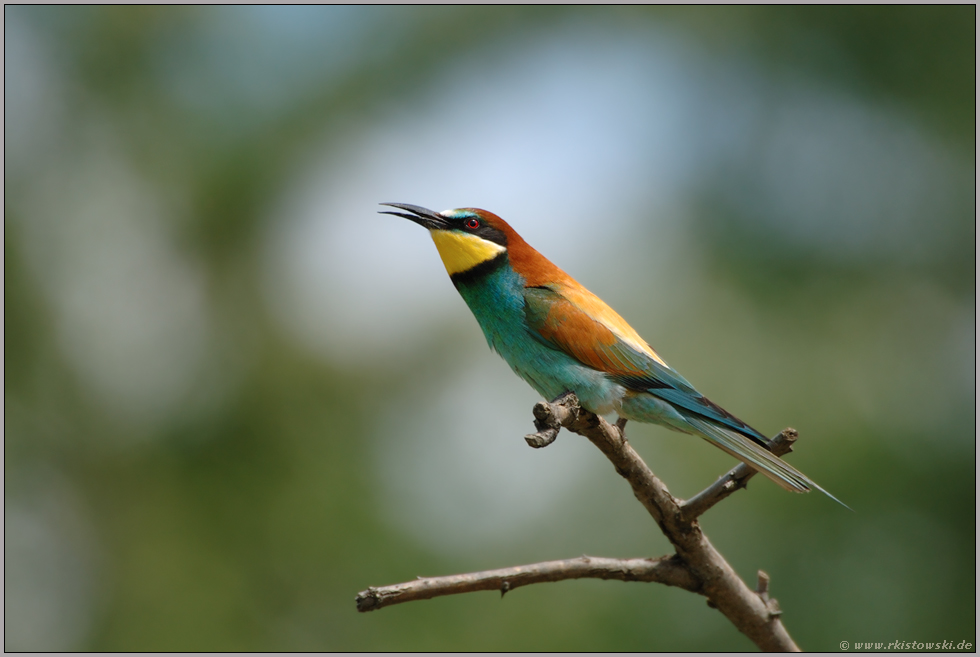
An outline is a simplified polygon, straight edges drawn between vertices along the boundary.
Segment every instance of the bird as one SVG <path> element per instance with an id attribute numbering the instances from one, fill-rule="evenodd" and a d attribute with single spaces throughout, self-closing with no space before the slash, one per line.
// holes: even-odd
<path id="1" fill-rule="evenodd" d="M 494 213 L 476 208 L 460 208 L 438 212 L 406 203 L 381 203 L 398 210 L 379 212 L 411 220 L 428 230 L 454 286 L 472 311 L 492 350 L 496 351 L 518 376 L 549 401 L 574 392 L 583 408 L 601 416 L 616 411 L 622 423 L 630 420 L 664 426 L 672 430 L 701 437 L 789 491 L 804 493 L 815 489 L 846 506 L 798 470 L 768 450 L 768 441 L 761 433 L 705 397 L 653 350 L 645 340 L 612 308 L 529 245 L 508 223 Z"/>

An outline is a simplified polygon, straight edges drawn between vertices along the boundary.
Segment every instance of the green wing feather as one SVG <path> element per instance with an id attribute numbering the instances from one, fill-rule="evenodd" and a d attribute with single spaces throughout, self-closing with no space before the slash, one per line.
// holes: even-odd
<path id="1" fill-rule="evenodd" d="M 533 337 L 550 347 L 564 352 L 586 365 L 605 372 L 613 379 L 628 389 L 653 395 L 671 404 L 685 419 L 695 431 L 711 443 L 753 468 L 788 491 L 801 492 L 817 489 L 844 506 L 848 507 L 809 478 L 769 451 L 767 439 L 760 433 L 703 396 L 679 373 L 619 339 L 614 332 L 550 287 L 538 287 L 525 289 L 525 313 L 528 328 Z"/>
<path id="2" fill-rule="evenodd" d="M 535 338 L 554 348 L 560 349 L 584 364 L 608 373 L 611 378 L 630 390 L 647 392 L 700 417 L 728 427 L 744 435 L 764 447 L 768 442 L 763 435 L 703 396 L 680 374 L 619 339 L 612 331 L 580 309 L 556 291 L 546 287 L 529 288 L 525 292 L 525 305 L 528 328 Z"/>

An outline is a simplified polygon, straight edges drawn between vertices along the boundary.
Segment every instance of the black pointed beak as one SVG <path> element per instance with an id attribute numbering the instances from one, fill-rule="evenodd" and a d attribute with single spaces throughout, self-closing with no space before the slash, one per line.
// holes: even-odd
<path id="1" fill-rule="evenodd" d="M 383 205 L 396 208 L 407 211 L 412 214 L 389 211 L 379 211 L 379 213 L 392 215 L 408 219 L 430 230 L 439 229 L 448 229 L 450 226 L 448 221 L 440 214 L 422 207 L 408 204 L 396 203 L 380 203 Z"/>

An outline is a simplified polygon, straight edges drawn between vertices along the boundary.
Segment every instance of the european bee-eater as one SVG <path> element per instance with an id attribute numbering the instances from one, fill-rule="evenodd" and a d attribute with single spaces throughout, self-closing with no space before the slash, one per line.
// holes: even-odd
<path id="1" fill-rule="evenodd" d="M 797 470 L 767 450 L 767 438 L 699 393 L 688 381 L 666 363 L 614 310 L 525 242 L 502 218 L 482 209 L 466 208 L 436 212 L 410 204 L 384 203 L 409 213 L 381 211 L 408 219 L 428 229 L 452 281 L 478 321 L 491 348 L 499 353 L 516 373 L 549 401 L 574 391 L 583 408 L 600 415 L 616 411 L 621 418 L 663 425 L 670 429 L 699 436 L 742 461 L 787 490 L 804 493 L 814 488 L 839 501 Z"/>

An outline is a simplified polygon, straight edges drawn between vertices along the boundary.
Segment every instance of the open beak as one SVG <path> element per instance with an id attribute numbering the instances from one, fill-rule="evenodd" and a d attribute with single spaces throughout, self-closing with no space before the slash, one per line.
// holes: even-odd
<path id="1" fill-rule="evenodd" d="M 379 213 L 392 215 L 408 219 L 430 230 L 448 229 L 450 226 L 449 222 L 440 214 L 422 207 L 408 204 L 396 203 L 380 203 L 383 205 L 396 208 L 407 211 L 412 214 L 389 211 L 379 211 Z"/>

